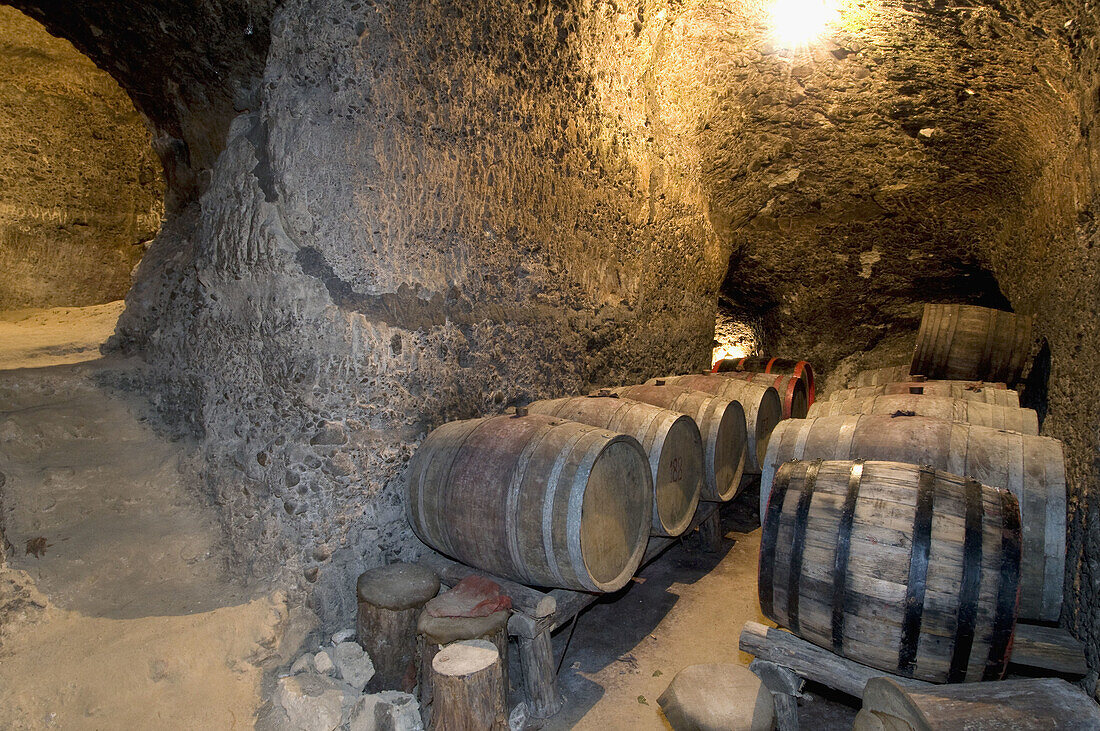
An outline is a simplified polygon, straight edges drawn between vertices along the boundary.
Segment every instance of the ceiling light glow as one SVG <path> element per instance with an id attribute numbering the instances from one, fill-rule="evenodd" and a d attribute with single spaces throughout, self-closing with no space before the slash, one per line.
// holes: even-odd
<path id="1" fill-rule="evenodd" d="M 831 0 L 775 0 L 771 10 L 771 25 L 778 40 L 786 47 L 797 47 L 806 45 L 816 40 L 835 19 L 837 14 L 836 4 Z"/>

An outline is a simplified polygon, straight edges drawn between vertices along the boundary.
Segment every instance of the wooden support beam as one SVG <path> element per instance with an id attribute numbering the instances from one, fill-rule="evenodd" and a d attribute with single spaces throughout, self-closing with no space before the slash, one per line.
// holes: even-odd
<path id="1" fill-rule="evenodd" d="M 1083 644 L 1063 628 L 1017 623 L 1011 658 L 1011 663 L 1069 675 L 1084 676 L 1089 672 Z"/>
<path id="2" fill-rule="evenodd" d="M 453 586 L 466 577 L 474 574 L 486 577 L 497 583 L 505 594 L 512 599 L 513 609 L 537 618 L 550 616 L 556 611 L 556 604 L 553 592 L 546 593 L 462 564 L 433 552 L 422 557 L 418 562 L 434 570 L 443 582 L 449 586 Z"/>
<path id="3" fill-rule="evenodd" d="M 739 646 L 741 650 L 761 659 L 786 667 L 806 679 L 814 681 L 861 699 L 867 680 L 873 677 L 888 677 L 905 683 L 927 686 L 932 684 L 902 678 L 855 662 L 836 655 L 790 633 L 751 621 L 745 623 L 740 636 Z"/>
<path id="4" fill-rule="evenodd" d="M 772 696 L 775 708 L 777 727 L 778 731 L 800 731 L 800 726 L 796 699 L 801 696 L 804 680 L 788 668 L 766 660 L 754 659 L 749 668 L 759 677 Z"/>

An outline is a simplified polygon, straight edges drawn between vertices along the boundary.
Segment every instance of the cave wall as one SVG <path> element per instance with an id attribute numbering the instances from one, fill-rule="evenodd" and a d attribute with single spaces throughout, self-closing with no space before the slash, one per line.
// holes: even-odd
<path id="1" fill-rule="evenodd" d="M 704 168 L 716 230 L 731 242 L 733 253 L 722 294 L 764 319 L 770 353 L 810 358 L 824 372 L 841 363 L 838 374 L 904 360 L 912 344 L 923 301 L 971 302 L 1036 315 L 1033 373 L 1022 398 L 1043 415 L 1042 433 L 1064 441 L 1069 489 L 1069 529 L 1064 622 L 1086 641 L 1091 667 L 1100 667 L 1100 506 L 1097 495 L 1100 401 L 1090 375 L 1100 353 L 1100 328 L 1096 327 L 1098 262 L 1096 118 L 1100 77 L 1097 64 L 1098 18 L 1087 6 L 1060 3 L 959 6 L 917 2 L 854 6 L 820 45 L 796 53 L 781 48 L 748 19 L 730 19 L 729 67 L 715 71 L 719 100 L 703 125 Z"/>
<path id="2" fill-rule="evenodd" d="M 119 85 L 66 41 L 50 35 L 38 22 L 7 6 L 0 7 L 0 175 L 0 309 L 87 305 L 123 299 L 130 286 L 131 272 L 158 228 L 162 211 L 163 183 L 159 164 L 150 145 L 150 132 Z"/>
<path id="3" fill-rule="evenodd" d="M 697 154 L 682 140 L 682 128 L 693 125 L 690 86 L 661 82 L 694 74 L 675 12 L 660 4 L 620 10 L 608 3 L 498 5 L 481 2 L 395 4 L 357 0 L 294 0 L 274 12 L 264 74 L 249 90 L 198 202 L 178 208 L 142 263 L 112 347 L 144 356 L 153 369 L 149 389 L 165 411 L 203 437 L 206 487 L 223 512 L 242 569 L 260 576 L 282 575 L 312 589 L 313 604 L 329 622 L 344 620 L 354 611 L 352 581 L 364 567 L 416 553 L 402 504 L 404 467 L 425 433 L 446 420 L 495 413 L 520 400 L 582 392 L 595 387 L 708 364 L 718 288 L 728 258 L 708 219 Z"/>

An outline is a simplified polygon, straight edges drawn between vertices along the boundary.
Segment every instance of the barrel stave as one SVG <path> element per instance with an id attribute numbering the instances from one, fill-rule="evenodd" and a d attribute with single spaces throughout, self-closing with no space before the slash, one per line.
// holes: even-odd
<path id="1" fill-rule="evenodd" d="M 761 602 L 766 614 L 808 640 L 856 660 L 892 672 L 899 672 L 899 640 L 902 636 L 916 504 L 914 484 L 917 466 L 873 461 L 864 464 L 852 523 L 839 647 L 834 646 L 834 572 L 842 507 L 848 490 L 852 462 L 819 462 L 802 538 L 801 567 L 798 576 L 798 620 L 793 623 L 790 611 L 790 576 L 795 517 L 809 462 L 790 463 L 782 468 L 793 478 L 784 495 L 780 512 L 768 511 L 775 524 L 766 526 L 761 555 Z M 941 471 L 934 476 L 931 528 L 928 537 L 929 556 L 920 626 L 911 676 L 938 682 L 948 679 L 954 654 L 964 561 L 966 481 Z M 983 519 L 981 525 L 980 579 L 974 600 L 975 630 L 963 675 L 966 680 L 980 680 L 985 676 L 998 615 L 997 602 L 1001 586 L 1002 499 L 996 489 L 981 487 L 979 494 Z M 884 531 L 908 535 L 909 539 L 882 543 Z M 769 558 L 773 558 L 770 574 L 764 569 Z M 774 544 L 769 542 L 769 530 L 775 530 Z"/>
<path id="2" fill-rule="evenodd" d="M 899 412 L 912 412 L 916 415 L 960 423 L 966 423 L 1034 435 L 1038 435 L 1038 420 L 1035 410 L 995 405 L 983 402 L 933 396 L 901 394 L 874 396 L 844 400 L 819 402 L 809 409 L 808 417 L 814 417 L 847 414 L 893 414 Z"/>
<path id="3" fill-rule="evenodd" d="M 494 417 L 446 424 L 430 433 L 415 454 L 408 472 L 407 512 L 414 531 L 428 545 L 467 564 L 527 584 L 593 591 L 614 591 L 624 585 L 639 565 L 646 545 L 652 500 L 652 484 L 646 456 L 635 438 L 585 425 L 538 415 L 518 417 Z"/>
<path id="4" fill-rule="evenodd" d="M 706 466 L 705 480 L 701 500 L 725 502 L 736 496 L 747 459 L 747 440 L 744 410 L 739 402 L 704 392 L 676 386 L 655 384 L 630 386 L 610 389 L 611 393 L 685 414 L 696 420 L 703 441 Z"/>

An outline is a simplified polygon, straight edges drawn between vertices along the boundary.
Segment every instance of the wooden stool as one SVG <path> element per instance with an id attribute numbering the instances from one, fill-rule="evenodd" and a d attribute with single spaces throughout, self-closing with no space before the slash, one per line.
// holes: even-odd
<path id="1" fill-rule="evenodd" d="M 375 675 L 368 687 L 372 690 L 395 690 L 411 691 L 415 685 L 417 668 L 416 655 L 417 635 L 416 624 L 423 605 L 438 593 L 440 585 L 437 575 L 431 570 L 417 564 L 396 563 L 365 571 L 357 580 L 358 609 L 356 630 L 359 644 L 368 652 L 375 667 Z"/>
<path id="2" fill-rule="evenodd" d="M 430 722 L 433 693 L 431 679 L 432 662 L 442 647 L 458 641 L 481 639 L 491 642 L 497 649 L 501 658 L 503 682 L 506 696 L 509 687 L 508 676 L 508 639 L 507 628 L 511 610 L 502 610 L 484 617 L 432 617 L 427 610 L 422 612 L 418 621 L 417 652 L 420 658 L 419 697 L 422 717 L 426 726 Z"/>
<path id="3" fill-rule="evenodd" d="M 431 683 L 434 689 L 434 708 L 429 729 L 444 731 L 502 731 L 508 728 L 501 658 L 494 644 L 486 640 L 470 640 L 456 642 L 445 647 L 436 655 L 432 663 Z"/>

